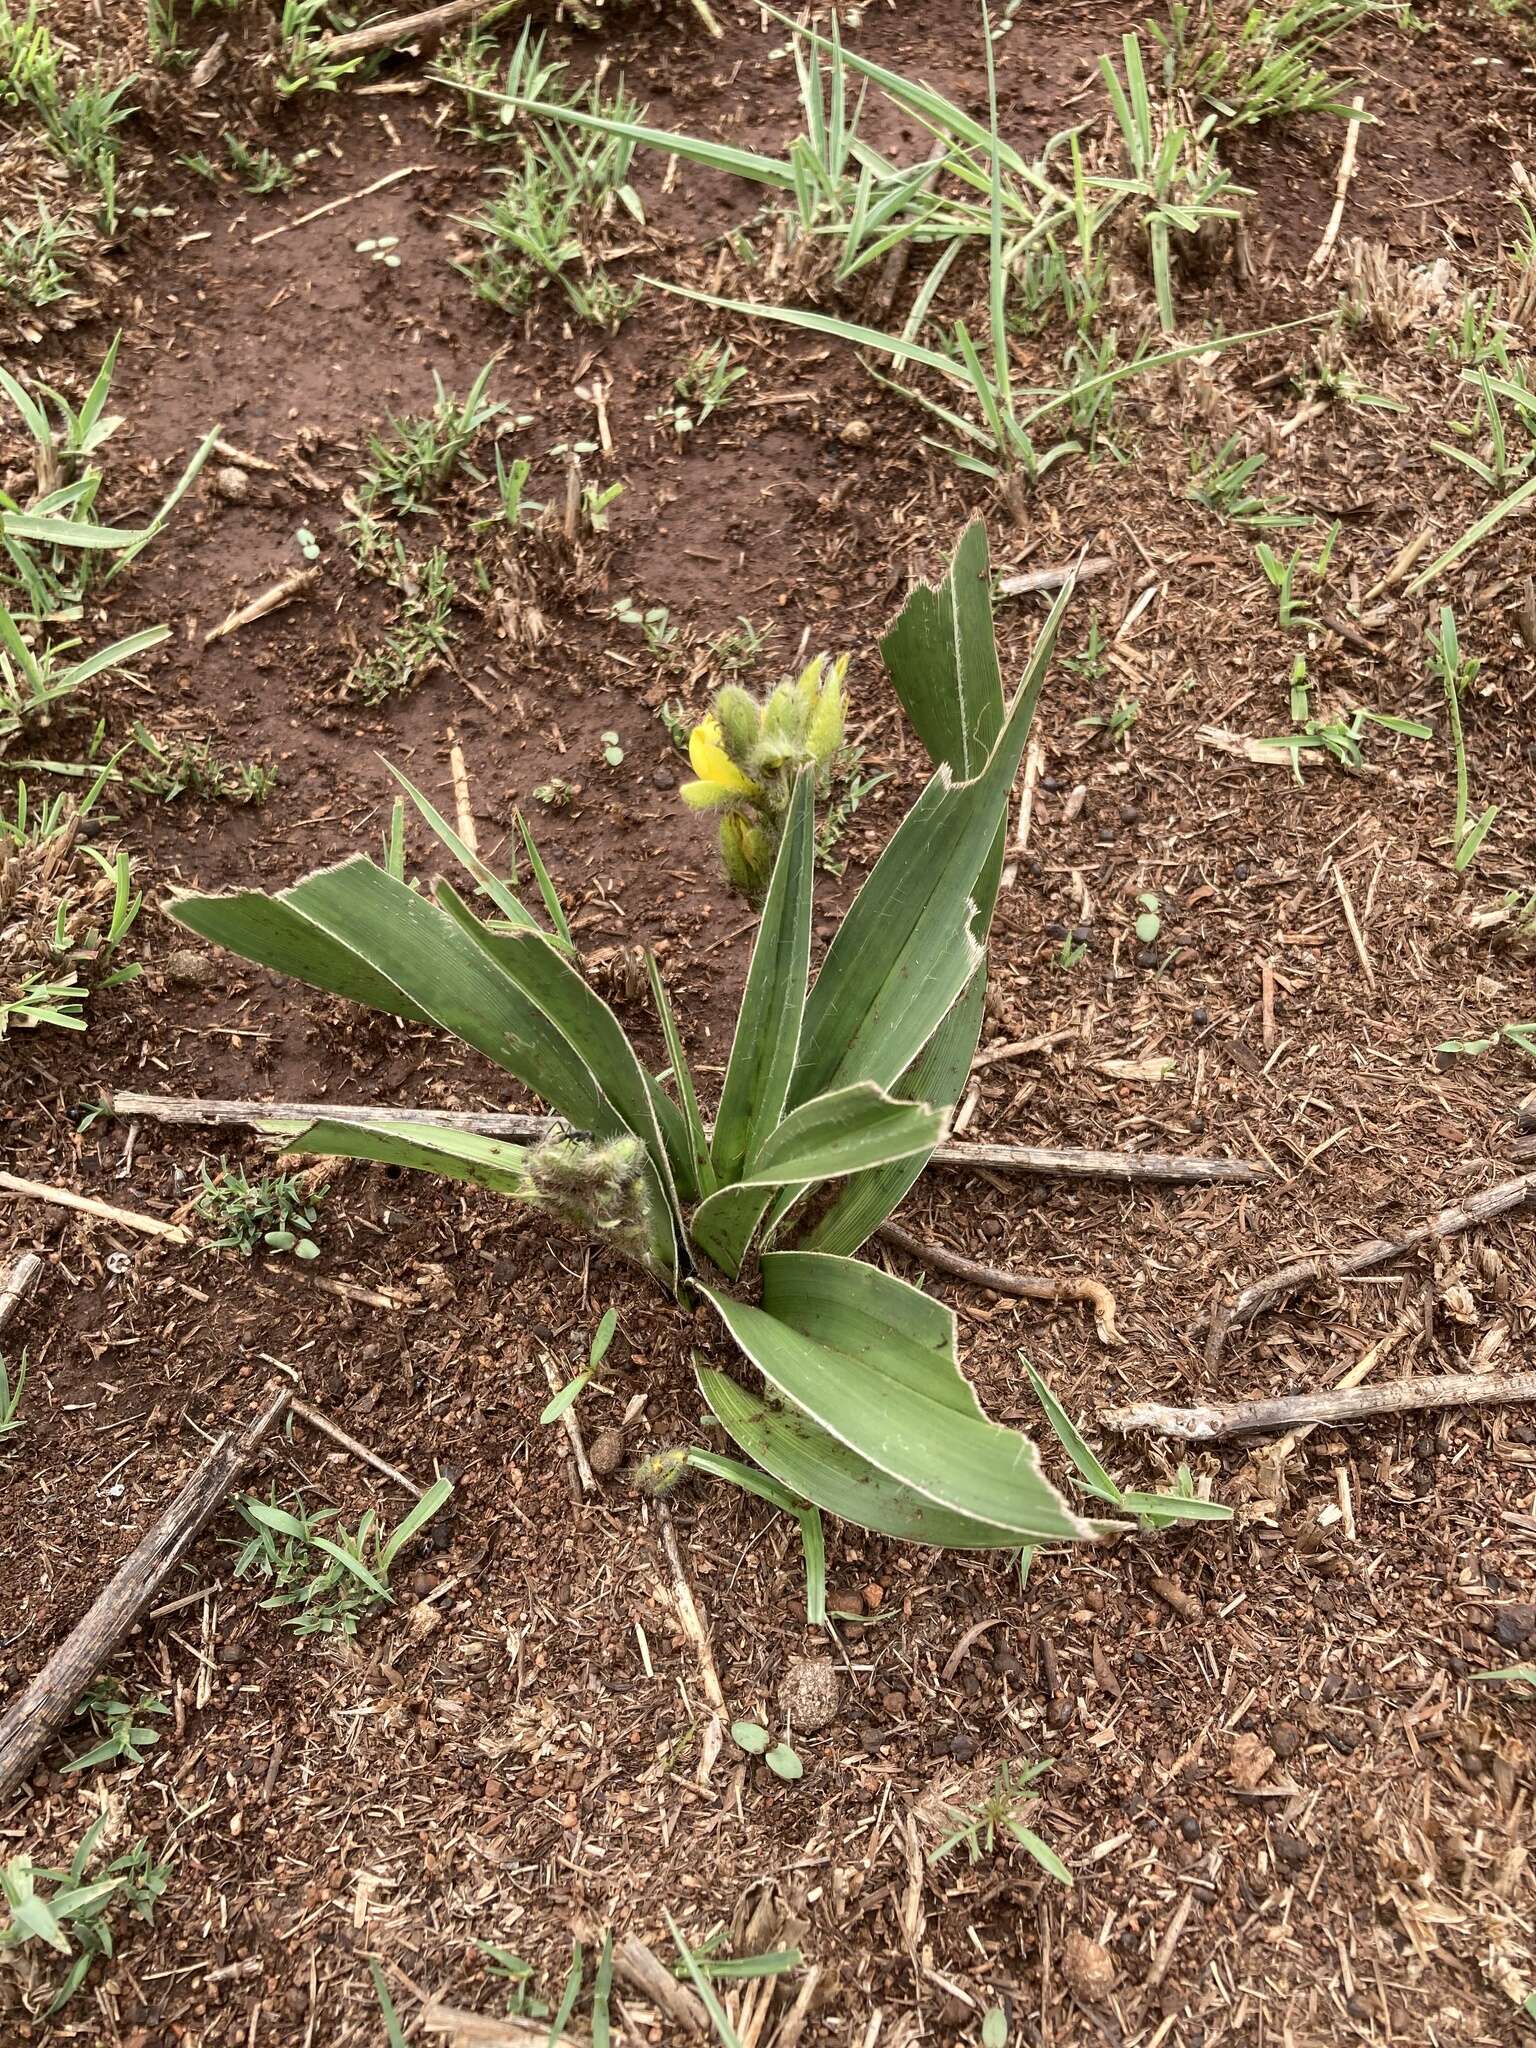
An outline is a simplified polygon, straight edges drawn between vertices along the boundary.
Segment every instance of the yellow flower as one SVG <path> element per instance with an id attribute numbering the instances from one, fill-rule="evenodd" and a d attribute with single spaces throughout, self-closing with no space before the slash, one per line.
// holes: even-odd
<path id="1" fill-rule="evenodd" d="M 736 797 L 750 798 L 759 794 L 757 787 L 732 761 L 724 749 L 719 722 L 709 714 L 691 731 L 689 739 L 689 760 L 700 783 L 684 787 L 683 795 L 695 808 L 714 808 Z"/>

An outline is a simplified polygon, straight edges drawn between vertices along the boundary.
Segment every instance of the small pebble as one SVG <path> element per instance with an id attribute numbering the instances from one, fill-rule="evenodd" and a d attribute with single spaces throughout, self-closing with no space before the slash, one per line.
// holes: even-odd
<path id="1" fill-rule="evenodd" d="M 609 1475 L 618 1470 L 624 1460 L 625 1453 L 623 1436 L 619 1429 L 611 1426 L 599 1429 L 593 1437 L 588 1455 L 588 1461 L 593 1473 L 601 1477 Z"/>
<path id="2" fill-rule="evenodd" d="M 806 1733 L 819 1733 L 836 1719 L 841 1697 L 841 1681 L 832 1660 L 823 1657 L 801 1656 L 790 1660 L 778 1690 L 777 1701 L 792 1729 Z"/>
<path id="3" fill-rule="evenodd" d="M 1192 1021 L 1195 1027 L 1203 1029 L 1209 1025 L 1210 1019 L 1208 1010 L 1203 1006 L 1197 1006 L 1192 1015 Z"/>
<path id="4" fill-rule="evenodd" d="M 671 790 L 675 785 L 675 778 L 672 772 L 666 767 L 659 767 L 653 771 L 652 780 L 655 787 L 661 790 Z"/>

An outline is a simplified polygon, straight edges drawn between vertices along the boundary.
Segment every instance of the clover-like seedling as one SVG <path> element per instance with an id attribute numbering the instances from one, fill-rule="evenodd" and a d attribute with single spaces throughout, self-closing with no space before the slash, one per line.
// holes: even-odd
<path id="1" fill-rule="evenodd" d="M 762 1757 L 766 1764 L 780 1779 L 791 1782 L 803 1776 L 804 1764 L 787 1742 L 774 1742 L 768 1730 L 758 1723 L 739 1720 L 732 1723 L 731 1734 L 737 1745 L 749 1755 Z"/>

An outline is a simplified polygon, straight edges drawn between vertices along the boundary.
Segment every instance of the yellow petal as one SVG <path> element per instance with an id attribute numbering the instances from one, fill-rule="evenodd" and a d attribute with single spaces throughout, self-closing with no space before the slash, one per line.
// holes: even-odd
<path id="1" fill-rule="evenodd" d="M 717 784 L 734 794 L 751 795 L 756 793 L 755 785 L 730 759 L 724 749 L 719 724 L 712 716 L 707 716 L 689 733 L 689 759 L 694 772 L 701 780 Z"/>

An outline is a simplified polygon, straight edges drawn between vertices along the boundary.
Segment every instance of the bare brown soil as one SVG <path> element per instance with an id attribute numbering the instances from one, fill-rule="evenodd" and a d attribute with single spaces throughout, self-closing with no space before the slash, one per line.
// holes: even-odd
<path id="1" fill-rule="evenodd" d="M 238 504 L 203 483 L 110 603 L 110 631 L 172 622 L 126 703 L 109 682 L 45 747 L 77 755 L 96 712 L 277 766 L 264 807 L 122 798 L 102 834 L 134 849 L 147 889 L 283 882 L 383 836 L 394 760 L 450 808 L 449 744 L 464 748 L 483 851 L 509 862 L 512 808 L 529 807 L 586 948 L 656 946 L 699 1068 L 718 1076 L 753 926 L 675 790 L 686 773 L 657 707 L 702 708 L 713 682 L 706 643 L 742 615 L 774 632 L 759 681 L 819 646 L 852 651 L 853 728 L 887 781 L 858 810 L 818 905 L 822 938 L 921 774 L 874 651 L 879 628 L 979 510 L 1007 570 L 1108 551 L 1115 570 L 1081 589 L 1063 652 L 1080 653 L 1096 616 L 1109 649 L 1097 672 L 1058 661 L 1035 728 L 1046 754 L 1030 839 L 996 921 L 991 1040 L 1039 1043 L 978 1073 L 973 1136 L 1245 1155 L 1275 1169 L 1268 1188 L 1135 1191 L 932 1172 L 903 1211 L 909 1225 L 993 1263 L 1097 1275 L 1115 1292 L 1124 1346 L 1105 1348 L 1088 1317 L 930 1281 L 960 1312 L 967 1367 L 995 1415 L 1035 1427 L 1026 1355 L 1082 1419 L 1126 1398 L 1217 1398 L 1324 1386 L 1399 1326 L 1383 1375 L 1527 1363 L 1536 1299 L 1529 1215 L 1260 1318 L 1207 1382 L 1200 1321 L 1217 1298 L 1297 1253 L 1348 1249 L 1503 1177 L 1531 1067 L 1511 1045 L 1447 1062 L 1434 1047 L 1536 1013 L 1530 964 L 1472 913 L 1536 882 L 1536 680 L 1518 629 L 1529 529 L 1510 520 L 1437 591 L 1363 601 L 1416 531 L 1444 547 L 1492 501 L 1428 445 L 1473 407 L 1435 336 L 1306 326 L 1127 388 L 1110 457 L 1065 462 L 1010 512 L 921 441 L 921 417 L 831 342 L 731 320 L 652 290 L 615 338 L 579 326 L 553 290 L 515 322 L 478 303 L 449 263 L 493 159 L 455 137 L 455 101 L 402 60 L 364 92 L 270 104 L 245 20 L 208 85 L 154 79 L 133 130 L 143 207 L 106 258 L 96 311 L 5 358 L 77 388 L 121 323 L 111 514 L 145 512 L 208 425 L 267 462 Z M 670 1507 L 732 1712 L 769 1719 L 788 1660 L 813 1648 L 836 1663 L 842 1700 L 789 1785 L 727 1748 L 701 1783 L 700 1667 L 674 1613 L 656 1506 L 613 1475 L 583 1497 L 560 1429 L 540 1427 L 547 1354 L 567 1375 L 606 1305 L 620 1310 L 619 1367 L 580 1407 L 586 1433 L 621 1427 L 625 1457 L 703 1438 L 689 1350 L 718 1344 L 610 1261 L 489 1197 L 356 1164 L 329 1177 L 316 1265 L 173 1248 L 7 1196 L 0 1250 L 42 1249 L 47 1276 L 4 1342 L 30 1359 L 23 1421 L 0 1460 L 0 1685 L 32 1673 L 200 1452 L 279 1361 L 314 1402 L 416 1477 L 453 1476 L 456 1500 L 355 1643 L 294 1639 L 232 1570 L 243 1525 L 224 1515 L 187 1560 L 172 1592 L 203 1597 L 134 1633 L 112 1672 L 174 1708 L 141 1770 L 64 1776 L 60 1745 L 0 1820 L 0 1856 L 63 1857 L 106 1800 L 114 1834 L 173 1857 L 165 1900 L 59 2017 L 30 2017 L 0 1962 L 0 2042 L 334 2048 L 385 2038 L 364 1958 L 385 1958 L 410 2040 L 426 1993 L 492 2014 L 505 2004 L 476 1941 L 526 1956 L 553 2001 L 576 1937 L 633 1930 L 669 1958 L 668 1910 L 691 1940 L 800 1947 L 805 1962 L 745 2024 L 767 2048 L 812 1967 L 806 2043 L 976 2042 L 989 2005 L 1038 2048 L 1509 2042 L 1533 1982 L 1530 1706 L 1470 1675 L 1532 1651 L 1536 1428 L 1497 1408 L 1318 1431 L 1280 1465 L 1239 1444 L 1191 1460 L 1234 1521 L 1034 1562 L 923 1553 L 830 1527 L 834 1625 L 807 1632 L 795 1531 L 761 1503 L 697 1480 Z M 507 1104 L 502 1075 L 426 1032 L 358 1015 L 213 954 L 187 979 L 183 937 L 151 907 L 135 937 L 147 974 L 93 1004 L 89 1031 L 0 1041 L 0 1155 L 10 1170 L 163 1216 L 184 1212 L 203 1160 L 265 1158 L 236 1135 L 82 1117 L 107 1089 L 471 1107 Z M 578 563 L 542 553 L 516 591 L 475 589 L 465 483 L 419 526 L 451 548 L 462 596 L 454 661 L 375 713 L 338 688 L 390 612 L 337 540 L 371 428 L 467 385 L 490 355 L 539 499 L 561 492 L 560 444 L 597 437 L 592 380 L 603 382 L 623 498 Z M 1512 165 L 1532 152 L 1532 73 L 1514 26 L 1477 7 L 1424 5 L 1417 31 L 1384 12 L 1339 46 L 1371 109 L 1344 229 L 1480 285 L 1499 275 Z M 1253 764 L 1201 736 L 1284 732 L 1293 655 L 1247 532 L 1188 498 L 1189 450 L 1234 434 L 1272 454 L 1262 488 L 1342 526 L 1328 602 L 1363 604 L 1363 641 L 1313 634 L 1315 703 L 1425 718 L 1432 744 L 1371 731 L 1363 770 Z M 1344 281 L 1304 276 L 1331 206 L 1342 126 L 1309 118 L 1239 138 L 1252 279 L 1223 259 L 1179 293 L 1189 334 L 1332 314 Z M 779 29 L 732 3 L 717 45 L 691 15 L 626 14 L 604 35 L 553 31 L 579 72 L 605 61 L 663 123 L 778 148 L 793 100 Z M 1098 4 L 1026 10 L 999 49 L 1004 123 L 1025 152 L 1099 106 L 1091 64 L 1140 13 Z M 648 226 L 611 222 L 614 272 L 754 292 L 722 241 L 759 195 L 638 157 Z M 1422 634 L 1444 596 L 1485 667 L 1465 711 L 1475 793 L 1502 811 L 1473 873 L 1452 871 L 1450 751 Z M 1068 1893 L 1016 1853 L 924 1860 L 1005 1762 L 1049 1759 L 1033 1823 L 1076 1872 Z M 867 12 L 857 46 L 985 107 L 976 22 L 950 0 Z M 225 128 L 320 155 L 296 191 L 254 200 L 175 163 Z M 727 333 L 751 373 L 733 404 L 684 443 L 652 419 L 691 345 Z M 259 1478 L 397 1516 L 388 1485 L 299 1426 Z M 301 603 L 204 649 L 203 633 L 298 560 L 300 526 L 321 540 L 323 575 Z M 669 607 L 681 650 L 663 665 L 608 614 L 616 598 Z M 1042 612 L 1026 598 L 999 605 L 1005 673 L 1018 673 Z M 89 29 L 114 64 L 149 71 L 140 27 L 111 15 Z M 1144 1443 L 1107 1447 L 1128 1482 L 1168 1484 L 1177 1460 Z M 1399 408 L 1334 401 L 1290 429 L 1325 367 Z M 256 234 L 413 165 L 377 195 L 266 242 Z M 629 1993 L 615 2007 L 625 2042 L 677 2037 Z M 1163 935 L 1149 964 L 1131 931 L 1141 891 L 1163 899 Z M 1121 696 L 1140 706 L 1123 748 L 1089 725 Z M 394 1311 L 336 1298 L 336 1277 L 399 1295 Z M 1049 343 L 1020 338 L 1020 377 L 1055 375 Z M 1119 1079 L 1104 1062 L 1163 1059 L 1165 1080 Z M 574 787 L 563 808 L 529 802 L 555 777 Z M 356 250 L 398 236 L 393 272 Z"/>

